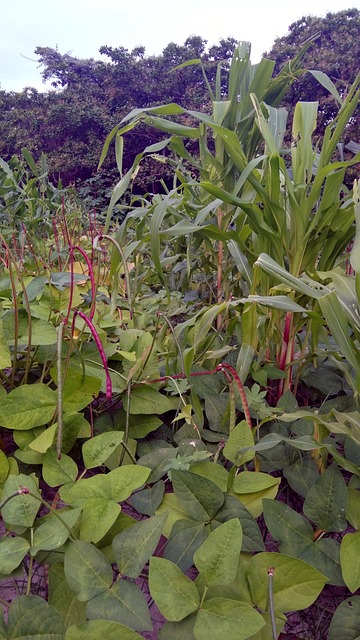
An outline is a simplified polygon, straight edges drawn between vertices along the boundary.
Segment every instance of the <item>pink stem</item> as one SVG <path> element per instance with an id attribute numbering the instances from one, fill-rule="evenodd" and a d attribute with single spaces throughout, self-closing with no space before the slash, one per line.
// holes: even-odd
<path id="1" fill-rule="evenodd" d="M 91 332 L 97 347 L 104 367 L 106 378 L 106 398 L 111 400 L 112 394 L 112 383 L 107 363 L 107 360 L 105 352 L 96 329 L 91 320 L 84 314 L 80 311 L 75 310 L 73 318 L 73 329 L 75 325 L 75 319 L 78 314 L 82 318 L 89 328 Z"/>

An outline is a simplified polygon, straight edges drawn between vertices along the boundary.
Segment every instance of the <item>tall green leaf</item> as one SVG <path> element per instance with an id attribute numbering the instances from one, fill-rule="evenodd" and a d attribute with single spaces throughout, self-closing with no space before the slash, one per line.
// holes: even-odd
<path id="1" fill-rule="evenodd" d="M 177 566 L 166 559 L 155 557 L 150 558 L 149 581 L 149 586 L 151 595 L 163 615 L 170 621 L 178 621 L 182 620 L 196 610 L 199 604 L 199 595 L 195 585 L 189 578 L 185 576 Z"/>

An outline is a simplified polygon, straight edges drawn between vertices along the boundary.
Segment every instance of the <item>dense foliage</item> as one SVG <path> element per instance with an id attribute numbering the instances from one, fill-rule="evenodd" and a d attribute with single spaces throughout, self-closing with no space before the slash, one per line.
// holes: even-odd
<path id="1" fill-rule="evenodd" d="M 37 160 L 41 153 L 47 153 L 50 173 L 56 183 L 60 177 L 64 185 L 77 183 L 82 197 L 88 197 L 88 202 L 95 207 L 103 206 L 115 177 L 115 164 L 110 156 L 99 174 L 95 171 L 105 137 L 115 124 L 133 108 L 141 108 L 174 102 L 193 110 L 207 111 L 211 108 L 208 88 L 204 81 L 204 70 L 214 91 L 217 62 L 223 61 L 222 87 L 225 91 L 229 63 L 235 43 L 231 37 L 207 49 L 205 40 L 198 36 L 191 36 L 182 46 L 170 42 L 160 56 L 146 56 L 143 46 L 130 51 L 122 47 L 103 47 L 99 50 L 107 59 L 99 61 L 78 59 L 50 48 L 39 46 L 36 50 L 44 79 L 50 81 L 55 89 L 43 94 L 29 87 L 20 93 L 0 91 L 0 155 L 7 160 L 25 146 Z M 306 40 L 317 35 L 303 59 L 303 66 L 308 69 L 319 69 L 326 73 L 336 85 L 340 94 L 344 96 L 355 77 L 359 55 L 359 10 L 351 9 L 321 18 L 305 17 L 290 26 L 288 35 L 277 40 L 267 56 L 275 61 L 277 72 L 301 50 Z M 336 100 L 310 75 L 306 75 L 293 84 L 284 104 L 292 111 L 298 100 L 320 100 L 317 135 L 323 135 L 324 128 L 337 111 Z M 160 179 L 171 180 L 171 173 L 152 160 L 142 164 L 135 188 L 138 193 L 161 191 Z M 138 128 L 129 134 L 123 158 L 124 169 L 129 168 L 138 152 L 159 140 L 160 132 Z M 346 158 L 348 152 L 344 147 L 351 141 L 357 142 L 358 117 L 355 113 L 341 141 Z M 203 66 L 197 65 L 186 66 L 174 71 L 176 67 L 192 59 L 202 60 Z"/>
<path id="2" fill-rule="evenodd" d="M 20 157 L 0 161 L 0 500 L 3 530 L 0 539 L 0 581 L 6 595 L 0 601 L 8 613 L 0 623 L 0 639 L 86 640 L 147 638 L 158 618 L 158 640 L 203 640 L 225 636 L 230 640 L 276 640 L 291 635 L 314 640 L 358 639 L 360 610 L 360 357 L 360 199 L 357 181 L 350 190 L 343 185 L 348 171 L 360 162 L 360 153 L 338 161 L 338 147 L 360 103 L 360 73 L 343 96 L 327 76 L 312 74 L 340 104 L 320 136 L 315 133 L 323 113 L 316 102 L 298 102 L 292 116 L 280 105 L 290 84 L 303 76 L 300 55 L 275 72 L 272 60 L 251 65 L 249 42 L 238 43 L 222 82 L 220 70 L 203 108 L 174 103 L 134 108 L 109 131 L 99 162 L 104 167 L 114 148 L 118 178 L 105 219 L 80 206 L 72 190 L 52 185 L 44 156 L 38 163 L 27 148 Z M 148 158 L 173 179 L 163 191 L 129 202 L 128 189 Z M 125 157 L 128 139 L 141 135 L 144 144 L 128 165 Z M 197 58 L 178 71 L 202 71 Z M 127 214 L 119 224 L 113 214 L 116 206 Z M 291 150 L 284 148 L 288 127 L 291 131 Z"/>
<path id="3" fill-rule="evenodd" d="M 200 109 L 210 103 L 200 66 L 186 68 L 173 72 L 176 66 L 194 58 L 201 58 L 211 80 L 215 77 L 217 61 L 228 62 L 235 43 L 232 39 L 224 40 L 218 45 L 205 49 L 206 41 L 198 37 L 190 37 L 183 46 L 169 44 L 160 56 L 146 57 L 144 48 L 137 48 L 130 52 L 123 48 L 102 47 L 101 51 L 110 61 L 79 60 L 68 54 L 61 55 L 57 50 L 41 47 L 36 49 L 43 72 L 44 79 L 51 80 L 55 90 L 43 94 L 30 87 L 19 94 L 0 91 L 0 155 L 7 159 L 26 146 L 36 159 L 42 151 L 47 154 L 51 174 L 65 184 L 92 177 L 96 171 L 98 159 L 107 133 L 132 107 L 144 107 L 174 101 L 186 104 L 192 109 Z M 158 139 L 156 133 L 150 135 L 140 131 L 134 134 L 124 156 L 124 167 L 130 166 L 134 157 L 144 146 L 144 142 L 150 144 Z M 150 188 L 159 180 L 155 177 L 148 180 Z"/>
<path id="4" fill-rule="evenodd" d="M 360 11 L 355 8 L 334 13 L 327 13 L 325 17 L 305 16 L 289 26 L 289 33 L 281 38 L 277 38 L 271 50 L 266 55 L 275 60 L 278 69 L 297 53 L 303 42 L 309 39 L 313 41 L 304 55 L 302 63 L 305 69 L 315 69 L 327 74 L 337 88 L 340 96 L 345 97 L 358 72 L 360 55 Z M 292 114 L 297 101 L 315 100 L 319 101 L 319 114 L 315 136 L 319 139 L 323 136 L 325 128 L 337 113 L 338 106 L 336 99 L 327 92 L 325 88 L 318 83 L 315 77 L 307 73 L 292 85 L 283 103 Z M 338 149 L 339 158 L 349 158 L 351 153 L 359 151 L 359 141 L 360 117 L 358 111 L 352 118 L 345 130 Z M 346 184 L 351 187 L 353 179 L 357 177 L 356 169 L 348 173 Z"/>

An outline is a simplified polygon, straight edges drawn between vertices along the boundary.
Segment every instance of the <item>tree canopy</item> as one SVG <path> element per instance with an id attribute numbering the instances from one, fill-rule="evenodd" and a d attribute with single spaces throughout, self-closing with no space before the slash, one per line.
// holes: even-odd
<path id="1" fill-rule="evenodd" d="M 45 94 L 29 87 L 18 93 L 0 90 L 0 155 L 6 160 L 26 146 L 37 160 L 43 152 L 47 155 L 50 173 L 55 181 L 60 177 L 65 185 L 86 180 L 88 193 L 97 188 L 101 179 L 110 186 L 117 172 L 114 160 L 109 155 L 100 175 L 95 172 L 105 138 L 109 132 L 131 109 L 175 102 L 188 109 L 204 111 L 210 110 L 209 94 L 203 72 L 214 87 L 218 63 L 222 62 L 224 87 L 226 83 L 226 74 L 236 41 L 232 38 L 220 40 L 219 44 L 207 47 L 207 42 L 199 36 L 191 36 L 181 45 L 170 42 L 159 56 L 146 56 L 144 47 L 137 47 L 130 51 L 121 46 L 117 47 L 102 46 L 100 50 L 106 60 L 80 59 L 48 47 L 37 47 L 36 51 L 44 80 L 50 80 L 53 88 Z M 291 25 L 287 35 L 276 40 L 270 52 L 266 56 L 276 61 L 275 72 L 297 55 L 308 38 L 314 38 L 303 59 L 304 68 L 324 71 L 336 85 L 340 95 L 344 96 L 356 75 L 360 53 L 360 13 L 356 8 L 336 13 L 328 13 L 325 18 L 306 16 Z M 309 73 L 292 84 L 283 104 L 291 110 L 298 100 L 319 100 L 320 114 L 317 135 L 321 135 L 326 125 L 339 109 L 336 101 Z M 160 132 L 139 127 L 127 134 L 124 158 L 124 170 L 132 164 L 135 155 L 162 137 Z M 157 187 L 156 168 L 147 161 L 141 169 L 140 189 L 154 191 Z M 358 143 L 358 114 L 348 126 L 344 140 L 344 148 L 351 140 Z M 183 65 L 193 59 L 202 61 L 202 65 Z"/>
<path id="2" fill-rule="evenodd" d="M 313 39 L 302 60 L 304 69 L 318 70 L 326 73 L 335 85 L 340 95 L 345 97 L 359 70 L 360 50 L 360 11 L 354 8 L 334 13 L 327 13 L 325 17 L 305 16 L 290 25 L 287 35 L 276 39 L 272 48 L 265 56 L 275 60 L 277 70 L 281 68 L 285 62 L 292 59 L 308 39 Z M 283 103 L 291 112 L 298 101 L 319 101 L 319 114 L 317 133 L 321 137 L 326 126 L 335 116 L 338 110 L 338 106 L 335 99 L 329 93 L 310 73 L 302 76 L 291 85 Z M 348 125 L 344 142 L 348 143 L 352 139 L 358 141 L 359 123 L 359 114 Z"/>

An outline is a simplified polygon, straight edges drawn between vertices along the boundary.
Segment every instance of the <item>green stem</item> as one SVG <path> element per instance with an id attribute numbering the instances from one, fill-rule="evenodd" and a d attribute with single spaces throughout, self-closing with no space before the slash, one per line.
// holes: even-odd
<path id="1" fill-rule="evenodd" d="M 181 367 L 181 371 L 185 377 L 186 375 L 185 368 L 185 364 L 183 354 L 181 347 L 181 346 L 175 332 L 173 325 L 164 313 L 160 311 L 158 311 L 156 316 L 161 316 L 165 321 L 168 325 L 170 329 L 174 339 L 178 352 L 180 360 Z"/>
<path id="2" fill-rule="evenodd" d="M 232 366 L 225 363 L 221 363 L 216 367 L 215 371 L 220 371 L 225 372 L 225 370 L 229 371 L 233 378 L 237 386 L 242 404 L 245 418 L 250 428 L 252 429 L 252 421 L 249 407 L 244 387 L 238 374 L 236 370 Z"/>
<path id="3" fill-rule="evenodd" d="M 273 580 L 275 571 L 274 567 L 270 567 L 268 571 L 268 586 L 269 608 L 271 622 L 272 634 L 272 640 L 277 640 L 278 636 L 276 627 L 275 610 L 274 606 L 273 587 Z"/>
<path id="4" fill-rule="evenodd" d="M 26 592 L 26 596 L 29 596 L 31 591 L 32 573 L 34 558 L 31 554 L 30 557 L 28 572 L 27 585 Z M 33 529 L 31 526 L 30 533 L 30 542 L 31 548 L 33 545 Z"/>
<path id="5" fill-rule="evenodd" d="M 134 456 L 129 447 L 125 442 L 121 442 L 121 446 L 122 445 L 125 452 L 126 452 L 133 463 L 133 464 L 137 464 L 136 458 Z M 122 461 L 121 459 L 120 465 L 123 460 L 124 456 L 123 455 Z"/>
<path id="6" fill-rule="evenodd" d="M 126 448 L 128 444 L 129 434 L 130 412 L 130 407 L 131 385 L 131 381 L 129 381 L 127 387 L 127 398 L 126 415 L 125 426 L 124 439 L 121 444 L 123 445 L 123 449 L 121 453 L 119 464 L 119 466 L 121 466 L 124 459 L 125 455 Z"/>
<path id="7" fill-rule="evenodd" d="M 202 606 L 206 596 L 206 594 L 208 590 L 208 586 L 205 585 L 204 590 L 202 595 L 201 600 L 199 604 L 198 610 L 200 610 Z"/>
<path id="8" fill-rule="evenodd" d="M 134 319 L 133 308 L 133 303 L 131 290 L 130 285 L 130 278 L 129 271 L 127 263 L 123 249 L 117 241 L 109 235 L 106 234 L 97 236 L 94 240 L 93 245 L 96 250 L 98 241 L 107 240 L 114 244 L 120 255 L 123 265 L 125 278 L 127 298 L 129 307 L 130 319 L 132 320 Z"/>
<path id="9" fill-rule="evenodd" d="M 28 490 L 27 491 L 23 490 L 27 488 L 23 488 L 23 489 L 22 493 L 26 493 L 32 497 L 37 499 L 42 504 L 48 508 L 50 512 L 54 514 L 54 515 L 61 523 L 67 530 L 71 539 L 75 540 L 74 536 L 73 536 L 71 528 L 68 525 L 59 514 L 56 509 L 55 509 L 46 501 L 44 499 Z"/>
<path id="10" fill-rule="evenodd" d="M 15 492 L 8 496 L 4 501 L 0 503 L 0 512 L 6 504 L 11 500 L 17 496 L 25 494 L 28 494 L 29 492 L 27 489 L 22 487 Z"/>

